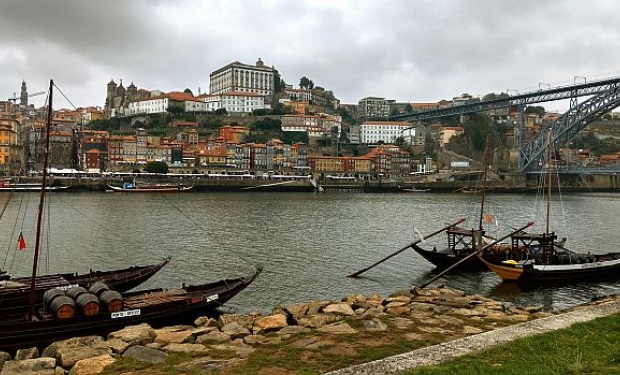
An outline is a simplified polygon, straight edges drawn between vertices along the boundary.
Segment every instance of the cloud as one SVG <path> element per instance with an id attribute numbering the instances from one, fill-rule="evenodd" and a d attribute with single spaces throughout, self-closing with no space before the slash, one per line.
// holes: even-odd
<path id="1" fill-rule="evenodd" d="M 512 89 L 522 92 L 537 89 L 539 84 L 561 85 L 572 83 L 575 76 L 598 78 L 619 74 L 620 32 L 615 21 L 620 5 L 613 1 L 594 0 L 586 3 L 574 0 L 558 2 L 529 0 L 516 2 L 485 0 L 390 1 L 296 1 L 274 0 L 257 2 L 248 0 L 209 1 L 189 0 L 175 1 L 117 0 L 94 2 L 71 0 L 45 1 L 21 0 L 4 3 L 0 17 L 3 30 L 0 40 L 0 98 L 12 96 L 25 78 L 31 92 L 44 89 L 52 77 L 77 106 L 104 105 L 106 84 L 111 79 L 149 89 L 207 91 L 211 72 L 233 61 L 253 64 L 258 58 L 278 69 L 287 83 L 297 85 L 301 76 L 307 76 L 318 85 L 330 90 L 345 103 L 355 103 L 365 96 L 380 96 L 401 101 L 428 102 L 451 98 L 465 92 L 475 95 Z"/>

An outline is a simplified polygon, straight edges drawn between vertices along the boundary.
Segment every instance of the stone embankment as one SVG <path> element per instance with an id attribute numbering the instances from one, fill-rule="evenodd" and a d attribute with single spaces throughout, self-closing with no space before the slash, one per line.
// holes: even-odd
<path id="1" fill-rule="evenodd" d="M 342 349 L 337 337 L 355 337 L 349 350 L 338 354 L 345 356 L 355 352 L 355 345 L 380 345 L 370 333 L 381 333 L 381 337 L 397 337 L 420 344 L 415 347 L 428 346 L 439 342 L 449 341 L 554 314 L 542 312 L 540 307 L 520 307 L 476 295 L 467 295 L 463 292 L 447 288 L 423 289 L 415 287 L 410 290 L 397 292 L 385 298 L 378 296 L 349 295 L 340 301 L 314 301 L 277 307 L 267 316 L 257 313 L 243 314 L 221 314 L 217 320 L 207 317 L 198 318 L 193 324 L 155 329 L 146 324 L 131 326 L 103 337 L 93 336 L 70 339 L 52 344 L 40 353 L 36 348 L 19 350 L 12 359 L 9 353 L 0 353 L 0 375 L 58 375 L 62 374 L 77 375 L 98 374 L 107 366 L 123 358 L 130 358 L 157 366 L 173 353 L 190 353 L 189 360 L 175 364 L 177 371 L 182 374 L 198 370 L 210 370 L 242 365 L 252 353 L 265 347 L 285 344 L 300 350 L 321 352 L 325 348 Z M 223 352 L 233 353 L 226 357 L 211 354 Z M 277 374 L 289 373 L 280 369 Z"/>

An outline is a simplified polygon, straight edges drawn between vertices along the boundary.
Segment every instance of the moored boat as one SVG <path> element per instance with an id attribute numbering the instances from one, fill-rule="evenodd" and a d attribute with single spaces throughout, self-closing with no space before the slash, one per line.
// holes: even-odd
<path id="1" fill-rule="evenodd" d="M 142 266 L 135 266 L 123 269 L 107 271 L 91 271 L 87 273 L 69 273 L 42 275 L 36 276 L 35 303 L 38 307 L 42 302 L 42 297 L 45 291 L 54 288 L 68 289 L 72 287 L 78 286 L 87 288 L 98 282 L 104 283 L 114 290 L 124 292 L 133 289 L 147 280 L 169 263 L 171 257 L 167 257 L 157 264 Z M 29 295 L 31 284 L 31 277 L 12 278 L 4 272 L 5 276 L 0 283 L 0 316 L 13 315 L 20 312 L 25 312 L 29 301 Z"/>
<path id="2" fill-rule="evenodd" d="M 224 279 L 202 285 L 190 286 L 173 289 L 152 289 L 121 294 L 112 294 L 112 298 L 104 295 L 105 289 L 97 295 L 92 287 L 89 294 L 95 297 L 88 299 L 88 303 L 99 307 L 86 312 L 77 307 L 77 298 L 70 298 L 67 293 L 53 293 L 49 302 L 37 310 L 33 318 L 29 320 L 22 315 L 0 320 L 0 351 L 13 351 L 21 348 L 42 347 L 59 340 L 86 335 L 104 335 L 129 325 L 145 323 L 155 327 L 183 323 L 190 324 L 198 317 L 215 313 L 216 309 L 250 285 L 260 275 L 261 267 L 252 274 L 241 277 Z M 99 286 L 104 284 L 94 284 Z"/>
<path id="3" fill-rule="evenodd" d="M 138 186 L 131 183 L 124 183 L 123 186 L 106 185 L 109 191 L 118 192 L 145 193 L 155 193 L 178 192 L 185 192 L 191 190 L 193 186 L 176 185 L 162 184 L 153 184 Z"/>

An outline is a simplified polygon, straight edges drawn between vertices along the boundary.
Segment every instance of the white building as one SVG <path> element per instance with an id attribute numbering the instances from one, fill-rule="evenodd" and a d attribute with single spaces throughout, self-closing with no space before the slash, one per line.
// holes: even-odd
<path id="1" fill-rule="evenodd" d="M 205 103 L 189 94 L 177 92 L 172 92 L 167 94 L 163 94 L 159 96 L 141 99 L 128 103 L 124 115 L 150 114 L 165 113 L 169 107 L 174 106 L 182 107 L 187 112 L 202 112 L 206 111 L 206 107 Z"/>
<path id="2" fill-rule="evenodd" d="M 249 65 L 236 61 L 225 66 L 215 71 L 210 74 L 210 95 L 222 94 L 230 92 L 244 92 L 255 93 L 264 96 L 271 97 L 274 93 L 274 69 L 266 66 L 260 58 L 259 58 L 255 65 Z"/>
<path id="3" fill-rule="evenodd" d="M 363 144 L 375 144 L 381 141 L 385 143 L 394 143 L 398 137 L 404 136 L 403 132 L 407 129 L 411 127 L 411 124 L 407 122 L 374 121 L 373 121 L 366 121 L 359 126 L 359 141 Z"/>

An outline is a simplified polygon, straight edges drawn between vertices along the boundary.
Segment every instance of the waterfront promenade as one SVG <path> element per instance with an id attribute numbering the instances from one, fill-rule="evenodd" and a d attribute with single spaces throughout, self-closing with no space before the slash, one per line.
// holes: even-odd
<path id="1" fill-rule="evenodd" d="M 403 192 L 410 187 L 431 192 L 455 192 L 481 188 L 481 182 L 477 180 L 476 174 L 459 174 L 444 171 L 440 173 L 417 176 L 400 176 L 340 175 L 319 174 L 307 176 L 293 174 L 269 175 L 232 175 L 179 174 L 159 175 L 137 174 L 133 175 L 97 177 L 79 177 L 53 176 L 50 183 L 72 187 L 69 191 L 83 190 L 105 191 L 107 184 L 121 186 L 123 181 L 130 178 L 138 183 L 157 182 L 179 185 L 193 186 L 193 192 L 218 191 L 257 191 L 310 192 L 317 190 L 363 192 Z M 554 190 L 559 183 L 561 190 L 579 192 L 609 192 L 620 191 L 620 175 L 610 174 L 590 175 L 568 174 L 559 176 L 554 182 Z M 487 180 L 486 190 L 500 193 L 511 193 L 534 192 L 539 188 L 539 176 L 535 175 L 530 176 L 515 173 L 495 175 Z M 20 177 L 20 182 L 41 182 L 39 177 Z"/>

